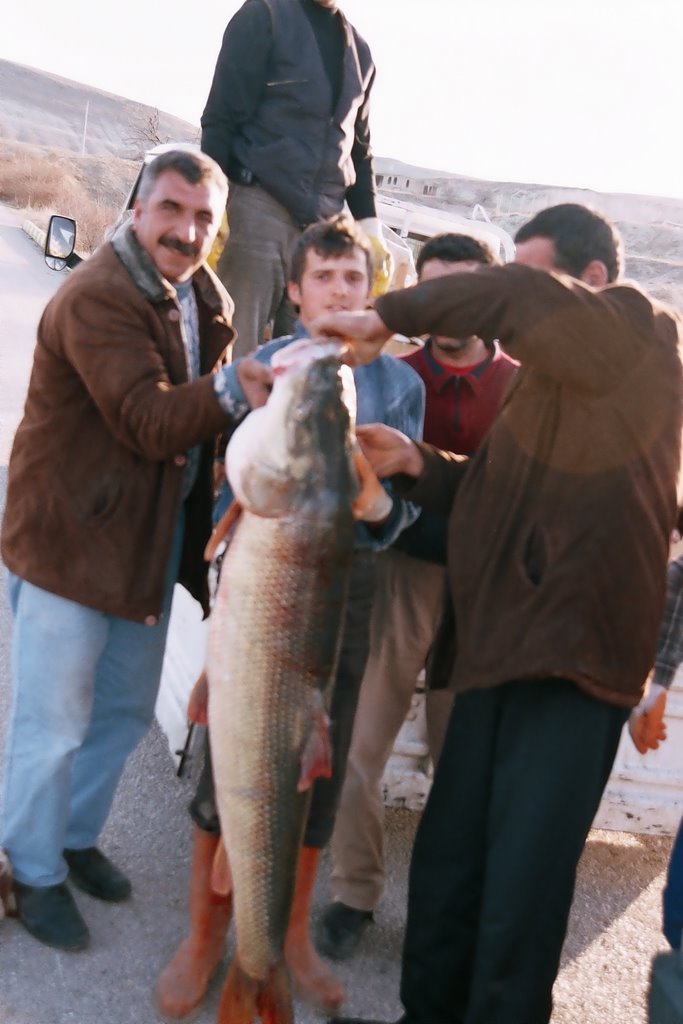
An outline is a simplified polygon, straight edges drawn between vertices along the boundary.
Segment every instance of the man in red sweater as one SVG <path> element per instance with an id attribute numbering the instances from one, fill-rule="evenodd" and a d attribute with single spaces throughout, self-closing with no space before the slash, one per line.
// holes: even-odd
<path id="1" fill-rule="evenodd" d="M 333 900 L 324 912 L 318 930 L 318 948 L 333 959 L 345 959 L 353 953 L 381 897 L 384 884 L 384 825 L 382 776 L 401 725 L 409 709 L 415 686 L 445 611 L 447 518 L 422 512 L 417 521 L 400 534 L 393 546 L 378 557 L 377 590 L 373 607 L 370 654 L 362 684 L 343 790 L 332 841 L 333 872 L 331 882 Z M 423 379 L 426 390 L 424 440 L 440 448 L 469 456 L 475 451 L 496 415 L 519 363 L 502 352 L 496 341 L 488 346 L 479 336 L 459 338 L 432 336 L 418 349 L 404 358 Z M 469 272 L 497 262 L 489 248 L 470 236 L 446 233 L 430 239 L 418 254 L 417 269 L 420 282 L 454 273 Z M 428 688 L 426 700 L 428 742 L 433 761 L 438 758 L 452 702 L 452 694 L 446 688 Z"/>

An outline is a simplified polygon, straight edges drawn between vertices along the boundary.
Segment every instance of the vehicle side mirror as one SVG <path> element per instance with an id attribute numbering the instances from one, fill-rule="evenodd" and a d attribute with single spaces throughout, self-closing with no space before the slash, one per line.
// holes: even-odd
<path id="1" fill-rule="evenodd" d="M 71 218 L 58 215 L 51 215 L 46 238 L 44 253 L 46 263 L 49 268 L 56 271 L 60 271 L 70 264 L 70 259 L 74 254 L 76 238 L 76 222 Z"/>

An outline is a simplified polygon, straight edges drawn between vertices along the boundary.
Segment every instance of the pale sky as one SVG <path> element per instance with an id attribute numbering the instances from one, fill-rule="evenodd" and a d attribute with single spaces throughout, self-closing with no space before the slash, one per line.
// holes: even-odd
<path id="1" fill-rule="evenodd" d="M 340 0 L 343 11 L 370 44 L 377 69 L 371 124 L 374 153 L 425 167 L 485 178 L 587 187 L 599 190 L 683 197 L 683 0 L 429 0 Z M 191 2 L 176 0 L 27 0 L 12 4 L 12 15 L 4 17 L 0 41 L 0 57 L 55 73 L 148 104 L 198 124 L 207 94 L 224 28 L 242 0 Z"/>

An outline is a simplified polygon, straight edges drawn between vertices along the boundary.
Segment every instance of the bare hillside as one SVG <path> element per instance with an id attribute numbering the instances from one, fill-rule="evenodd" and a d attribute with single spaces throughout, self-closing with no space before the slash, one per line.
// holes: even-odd
<path id="1" fill-rule="evenodd" d="M 513 234 L 534 213 L 547 206 L 564 202 L 581 202 L 602 211 L 616 223 L 624 238 L 626 257 L 626 276 L 640 284 L 657 297 L 683 310 L 683 200 L 665 197 L 597 192 L 588 189 L 566 188 L 547 184 L 491 181 L 419 168 L 396 160 L 378 158 L 376 162 L 377 173 L 382 175 L 382 188 L 390 195 L 468 216 L 479 205 L 493 221 Z"/>
<path id="2" fill-rule="evenodd" d="M 139 103 L 57 76 L 0 59 L 0 138 L 63 150 L 95 157 L 137 158 L 141 152 L 157 141 L 198 141 L 198 128 L 174 116 Z"/>
<path id="3" fill-rule="evenodd" d="M 119 207 L 134 177 L 141 153 L 159 141 L 198 141 L 200 129 L 163 111 L 44 72 L 0 59 L 0 157 L 11 160 L 35 146 L 81 183 L 95 202 Z M 468 215 L 480 205 L 492 221 L 512 232 L 526 219 L 544 206 L 566 201 L 583 202 L 602 210 L 617 223 L 626 241 L 627 275 L 649 289 L 654 295 L 683 309 L 683 200 L 645 196 L 610 194 L 540 184 L 490 181 L 408 165 L 396 159 L 376 157 L 376 169 L 381 192 Z"/>

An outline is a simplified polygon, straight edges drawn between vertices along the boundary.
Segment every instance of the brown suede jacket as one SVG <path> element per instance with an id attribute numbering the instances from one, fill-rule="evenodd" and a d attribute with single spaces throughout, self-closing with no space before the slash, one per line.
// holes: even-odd
<path id="1" fill-rule="evenodd" d="M 615 285 L 596 291 L 572 279 L 513 265 L 444 278 L 379 298 L 375 308 L 389 328 L 409 336 L 427 333 L 459 337 L 477 334 L 489 342 L 496 338 L 522 366 L 496 422 L 470 462 L 422 445 L 426 470 L 417 482 L 398 481 L 402 495 L 433 511 L 449 514 L 449 579 L 455 618 L 440 631 L 431 668 L 435 686 L 446 681 L 457 691 L 490 686 L 514 679 L 560 677 L 572 679 L 586 692 L 613 705 L 635 706 L 653 659 L 663 606 L 670 534 L 675 521 L 683 402 L 678 321 L 674 313 L 654 304 L 634 287 Z"/>
<path id="2" fill-rule="evenodd" d="M 180 579 L 206 607 L 207 591 L 203 549 L 211 528 L 213 438 L 229 424 L 213 392 L 212 374 L 233 337 L 231 299 L 209 269 L 201 267 L 194 278 L 200 324 L 202 377 L 188 383 L 180 310 L 174 289 L 158 272 L 127 224 L 69 277 L 48 304 L 40 321 L 24 416 L 16 433 L 10 461 L 6 508 L 2 530 L 2 556 L 8 568 L 18 576 L 46 590 L 110 614 L 152 624 L 160 614 L 166 566 L 181 499 L 181 483 L 188 448 L 204 443 L 197 481 L 185 503 L 186 527 Z"/>

